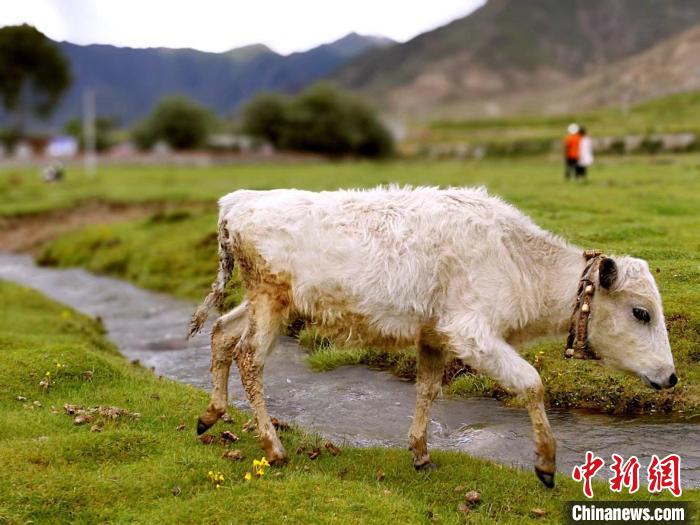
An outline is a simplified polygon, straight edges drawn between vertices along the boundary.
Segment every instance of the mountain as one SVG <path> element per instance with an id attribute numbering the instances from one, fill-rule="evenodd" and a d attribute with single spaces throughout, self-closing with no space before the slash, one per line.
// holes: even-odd
<path id="1" fill-rule="evenodd" d="M 637 55 L 610 65 L 597 72 L 588 75 L 583 78 L 547 92 L 540 102 L 542 110 L 549 113 L 558 112 L 573 112 L 577 110 L 607 106 L 616 106 L 627 108 L 634 104 L 674 94 L 690 92 L 700 90 L 700 23 L 683 32 L 668 39 Z"/>
<path id="2" fill-rule="evenodd" d="M 148 113 L 162 96 L 173 93 L 182 93 L 210 107 L 222 116 L 230 114 L 253 95 L 262 90 L 294 92 L 329 74 L 346 61 L 372 49 L 390 45 L 391 41 L 377 37 L 350 34 L 337 41 L 319 46 L 304 52 L 281 55 L 260 44 L 230 50 L 223 53 L 210 53 L 189 49 L 148 48 L 140 49 L 102 45 L 80 45 L 64 42 L 56 43 L 70 63 L 74 79 L 73 85 L 50 121 L 54 126 L 60 126 L 67 120 L 81 115 L 82 94 L 87 87 L 95 90 L 97 111 L 100 116 L 116 116 L 122 124 L 127 125 Z"/>
<path id="3" fill-rule="evenodd" d="M 700 22 L 700 1 L 689 0 L 489 0 L 485 5 L 470 15 L 417 37 L 408 42 L 365 54 L 350 61 L 335 72 L 331 77 L 343 86 L 369 94 L 395 110 L 417 113 L 430 112 L 437 108 L 469 106 L 474 113 L 488 113 L 498 109 L 499 98 L 530 90 L 537 90 L 567 83 L 650 48 L 656 44 Z"/>

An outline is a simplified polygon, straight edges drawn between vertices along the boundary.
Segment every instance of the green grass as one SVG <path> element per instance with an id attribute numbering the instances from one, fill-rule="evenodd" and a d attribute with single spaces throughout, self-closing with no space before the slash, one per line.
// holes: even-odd
<path id="1" fill-rule="evenodd" d="M 577 114 L 547 116 L 529 115 L 501 118 L 487 118 L 464 120 L 442 120 L 432 122 L 420 136 L 420 141 L 436 143 L 458 141 L 499 144 L 522 140 L 534 140 L 555 141 L 562 138 L 567 125 L 571 122 L 579 122 L 586 126 L 592 135 L 621 137 L 632 134 L 641 134 L 694 132 L 700 135 L 700 91 L 695 91 L 663 97 L 631 107 L 627 114 L 623 115 L 620 109 L 610 108 L 588 111 Z"/>
<path id="2" fill-rule="evenodd" d="M 697 414 L 700 403 L 700 261 L 700 156 L 677 156 L 667 160 L 640 158 L 602 161 L 593 172 L 589 184 L 570 184 L 562 180 L 559 166 L 540 159 L 470 163 L 319 164 L 278 166 L 255 166 L 193 170 L 158 168 L 113 168 L 98 181 L 76 179 L 56 188 L 63 203 L 90 196 L 125 201 L 144 199 L 165 200 L 192 191 L 190 199 L 212 199 L 238 187 L 263 188 L 292 186 L 316 189 L 371 185 L 390 182 L 419 184 L 462 185 L 482 184 L 520 207 L 544 227 L 584 247 L 599 247 L 608 253 L 629 254 L 646 258 L 655 272 L 664 299 L 673 349 L 681 382 L 674 391 L 655 392 L 643 386 L 638 379 L 609 371 L 597 363 L 563 360 L 563 341 L 543 342 L 525 350 L 526 357 L 540 368 L 551 406 L 588 408 L 613 413 L 672 411 Z M 212 201 L 212 212 L 160 213 L 143 220 L 105 226 L 96 225 L 62 237 L 46 246 L 39 260 L 62 266 L 79 266 L 125 278 L 139 285 L 199 301 L 207 292 L 216 270 L 215 207 Z M 332 345 L 310 359 L 317 370 L 358 362 L 397 369 L 401 375 L 412 375 L 414 359 L 410 350 L 396 355 L 362 349 L 345 350 Z M 504 395 L 497 386 L 481 377 L 467 376 L 454 381 L 448 391 L 456 395 Z M 42 202 L 42 196 L 31 202 L 27 196 L 14 202 L 15 209 L 25 211 Z M 240 298 L 242 291 L 235 281 L 232 286 L 232 303 Z M 31 174 L 25 173 L 19 186 L 32 186 Z M 304 335 L 307 346 L 315 348 L 313 333 Z"/>
<path id="3" fill-rule="evenodd" d="M 248 414 L 231 410 L 232 424 L 220 423 L 214 431 L 230 430 L 240 436 L 240 441 L 229 445 L 199 443 L 194 434 L 194 420 L 207 402 L 207 395 L 195 389 L 157 376 L 137 365 L 127 363 L 105 339 L 98 323 L 23 287 L 0 281 L 0 471 L 0 522 L 5 523 L 368 523 L 459 523 L 464 520 L 458 506 L 467 490 L 480 490 L 483 502 L 469 512 L 472 523 L 559 523 L 564 501 L 581 499 L 580 487 L 562 475 L 555 490 L 545 489 L 531 472 L 512 469 L 456 453 L 434 452 L 439 469 L 430 473 L 415 473 L 407 451 L 394 449 L 362 449 L 343 447 L 339 457 L 324 453 L 315 461 L 293 452 L 302 445 L 311 448 L 323 443 L 318 437 L 293 428 L 280 436 L 292 458 L 288 467 L 269 469 L 263 478 L 243 481 L 252 461 L 262 455 L 254 435 L 241 431 Z M 93 422 L 79 426 L 63 411 L 64 404 L 120 407 L 141 417 L 122 416 L 115 420 L 102 419 L 102 432 L 91 432 Z M 609 493 L 605 484 L 598 483 L 595 488 L 598 499 L 649 499 L 649 495 L 621 496 Z M 246 457 L 241 462 L 221 458 L 225 449 L 240 449 Z M 225 479 L 218 490 L 208 479 L 208 471 L 223 473 Z M 48 370 L 52 373 L 52 385 L 47 391 L 38 385 Z M 700 501 L 699 492 L 685 489 L 683 499 Z M 542 518 L 532 518 L 531 509 L 541 507 L 548 513 Z M 176 429 L 183 421 L 187 426 L 182 432 Z M 92 372 L 91 380 L 85 378 L 84 371 Z"/>

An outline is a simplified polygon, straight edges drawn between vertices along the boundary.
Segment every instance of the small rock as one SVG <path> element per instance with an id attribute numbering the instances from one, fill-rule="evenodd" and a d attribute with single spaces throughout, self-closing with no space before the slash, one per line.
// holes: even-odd
<path id="1" fill-rule="evenodd" d="M 471 511 L 471 507 L 465 503 L 459 503 L 458 507 L 458 511 L 465 515 L 470 513 Z"/>
<path id="2" fill-rule="evenodd" d="M 39 436 L 37 439 L 37 440 L 42 442 L 50 440 L 48 436 Z"/>
<path id="3" fill-rule="evenodd" d="M 376 472 L 375 476 L 377 481 L 381 481 L 384 480 L 385 476 L 385 474 L 382 469 L 378 469 Z"/>
<path id="4" fill-rule="evenodd" d="M 209 445 L 215 442 L 215 437 L 209 434 L 205 434 L 197 438 L 204 444 Z"/>
<path id="5" fill-rule="evenodd" d="M 102 428 L 100 425 L 96 424 L 97 425 L 93 425 L 90 430 L 92 432 L 97 432 L 95 433 L 101 432 Z"/>
<path id="6" fill-rule="evenodd" d="M 245 457 L 241 450 L 237 449 L 235 450 L 228 450 L 224 452 L 222 457 L 231 460 L 239 461 L 243 459 Z"/>
<path id="7" fill-rule="evenodd" d="M 536 517 L 542 517 L 546 515 L 547 513 L 548 512 L 544 509 L 540 508 L 532 508 L 531 511 L 532 515 Z"/>
<path id="8" fill-rule="evenodd" d="M 227 412 L 223 414 L 220 419 L 224 422 L 227 423 L 232 423 L 233 421 L 233 420 L 230 415 Z"/>
<path id="9" fill-rule="evenodd" d="M 186 424 L 184 421 L 180 421 L 180 422 L 176 430 L 179 431 L 185 430 L 186 426 Z"/>
<path id="10" fill-rule="evenodd" d="M 309 459 L 314 460 L 318 458 L 321 454 L 321 452 L 320 448 L 316 448 L 308 454 Z"/>
<path id="11" fill-rule="evenodd" d="M 74 424 L 77 425 L 81 425 L 89 422 L 92 421 L 92 416 L 88 414 L 79 414 L 81 415 L 77 415 L 74 419 Z"/>
<path id="12" fill-rule="evenodd" d="M 27 401 L 27 398 L 23 396 L 18 395 L 16 399 L 21 402 Z"/>
<path id="13" fill-rule="evenodd" d="M 473 506 L 481 502 L 481 495 L 478 491 L 473 490 L 469 491 L 465 494 L 465 501 L 469 504 Z"/>
<path id="14" fill-rule="evenodd" d="M 463 492 L 465 488 L 464 486 L 458 485 L 452 490 L 455 492 Z"/>
<path id="15" fill-rule="evenodd" d="M 324 446 L 326 449 L 332 456 L 336 456 L 341 454 L 342 450 L 331 442 L 329 441 L 324 444 Z"/>
<path id="16" fill-rule="evenodd" d="M 77 405 L 68 404 L 64 404 L 64 411 L 65 411 L 67 415 L 72 415 L 81 410 L 82 410 L 82 407 Z"/>
<path id="17" fill-rule="evenodd" d="M 221 433 L 221 439 L 226 442 L 234 442 L 239 440 L 239 437 L 235 434 L 229 431 L 224 431 L 222 432 Z"/>
<path id="18" fill-rule="evenodd" d="M 87 381 L 92 380 L 93 376 L 93 372 L 89 370 L 82 372 L 82 375 L 83 379 Z"/>
<path id="19" fill-rule="evenodd" d="M 40 401 L 36 400 L 32 402 L 32 404 L 37 407 L 42 407 L 42 405 Z"/>
<path id="20" fill-rule="evenodd" d="M 176 486 L 171 489 L 171 493 L 176 497 L 180 495 L 181 494 L 181 490 L 180 487 Z"/>
<path id="21" fill-rule="evenodd" d="M 160 421 L 164 421 L 166 420 L 166 416 L 164 415 L 160 415 L 162 416 L 159 416 Z"/>
<path id="22" fill-rule="evenodd" d="M 106 418 L 115 420 L 120 416 L 126 412 L 124 409 L 117 407 L 98 407 L 98 411 L 100 415 Z"/>

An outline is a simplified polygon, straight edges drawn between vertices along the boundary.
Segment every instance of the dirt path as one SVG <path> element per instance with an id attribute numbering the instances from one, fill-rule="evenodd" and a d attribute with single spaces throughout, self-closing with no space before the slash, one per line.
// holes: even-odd
<path id="1" fill-rule="evenodd" d="M 200 209 L 211 206 L 203 203 L 199 204 L 174 205 L 170 203 L 113 203 L 101 201 L 87 201 L 68 209 L 55 210 L 27 215 L 7 217 L 0 217 L 0 249 L 12 252 L 27 252 L 36 255 L 42 245 L 62 235 L 89 225 L 100 224 L 106 224 L 143 218 L 159 212 L 171 211 L 175 209 Z"/>

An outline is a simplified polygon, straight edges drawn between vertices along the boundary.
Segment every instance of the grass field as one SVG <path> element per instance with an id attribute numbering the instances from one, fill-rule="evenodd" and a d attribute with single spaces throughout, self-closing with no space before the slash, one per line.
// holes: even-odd
<path id="1" fill-rule="evenodd" d="M 252 471 L 252 460 L 262 456 L 254 434 L 242 431 L 247 414 L 231 411 L 232 424 L 219 423 L 214 434 L 227 429 L 241 438 L 234 443 L 205 445 L 195 438 L 194 421 L 208 398 L 202 391 L 154 376 L 151 372 L 122 358 L 104 338 L 98 323 L 47 299 L 32 290 L 0 281 L 0 470 L 0 523 L 305 523 L 461 523 L 468 517 L 471 523 L 560 523 L 564 501 L 580 499 L 580 487 L 562 476 L 554 490 L 545 489 L 532 473 L 508 468 L 456 453 L 434 452 L 439 469 L 429 473 L 415 473 L 407 451 L 392 449 L 366 449 L 344 448 L 338 457 L 325 452 L 321 439 L 295 428 L 281 433 L 281 439 L 292 457 L 288 467 L 267 470 L 263 477 L 245 481 L 245 473 Z M 78 425 L 63 406 L 118 407 L 127 412 L 113 419 L 108 413 L 93 415 L 94 420 Z M 603 482 L 594 486 L 598 499 L 646 499 L 642 491 L 635 496 L 611 494 Z M 468 490 L 479 490 L 483 502 L 470 508 L 467 516 L 458 508 Z M 293 452 L 303 445 L 308 451 L 319 445 L 323 452 L 317 460 Z M 223 458 L 224 451 L 239 449 L 245 458 L 238 461 Z M 699 492 L 685 489 L 683 500 L 700 501 Z M 219 489 L 209 478 L 209 472 L 224 475 Z M 48 390 L 39 384 L 51 372 Z M 531 513 L 536 507 L 546 512 L 539 518 Z"/>
<path id="2" fill-rule="evenodd" d="M 634 134 L 644 135 L 658 133 L 683 133 L 687 132 L 700 133 L 700 90 L 660 98 L 631 107 L 623 117 L 620 109 L 608 108 L 588 111 L 577 114 L 549 116 L 527 115 L 503 118 L 489 118 L 466 120 L 444 120 L 432 122 L 427 128 L 421 128 L 420 142 L 442 143 L 456 141 L 476 143 L 504 143 L 521 140 L 536 140 L 555 141 L 561 139 L 568 124 L 572 122 L 579 122 L 586 126 L 592 135 L 619 137 Z"/>
<path id="3" fill-rule="evenodd" d="M 453 185 L 484 185 L 530 214 L 541 225 L 583 247 L 599 247 L 608 253 L 629 254 L 646 258 L 656 274 L 665 303 L 671 340 L 681 382 L 674 391 L 655 392 L 643 386 L 638 379 L 611 372 L 596 363 L 562 360 L 562 341 L 549 341 L 525 349 L 525 355 L 540 368 L 551 406 L 580 407 L 615 413 L 672 411 L 696 416 L 700 399 L 700 243 L 697 236 L 700 219 L 700 156 L 678 156 L 667 159 L 607 160 L 597 165 L 588 184 L 569 184 L 562 179 L 558 165 L 539 160 L 468 163 L 399 163 L 381 164 L 321 163 L 300 165 L 221 167 L 200 170 L 177 168 L 107 168 L 96 180 L 74 175 L 61 185 L 49 186 L 37 182 L 34 172 L 19 172 L 5 176 L 2 183 L 12 189 L 0 208 L 3 214 L 25 214 L 58 207 L 76 208 L 82 201 L 96 199 L 118 202 L 168 201 L 182 204 L 204 200 L 211 207 L 156 213 L 144 219 L 107 225 L 94 225 L 59 238 L 45 246 L 39 258 L 45 263 L 66 266 L 82 266 L 91 270 L 123 277 L 141 286 L 199 301 L 208 290 L 216 269 L 215 198 L 235 188 L 299 187 L 317 189 L 397 183 Z M 318 370 L 355 362 L 396 367 L 401 374 L 411 376 L 413 365 L 412 351 L 392 356 L 362 349 L 349 350 L 325 346 L 311 358 Z M 446 391 L 456 395 L 504 395 L 503 390 L 479 375 L 464 375 L 455 380 Z M 233 302 L 243 293 L 233 282 Z M 313 333 L 301 337 L 314 347 Z"/>

